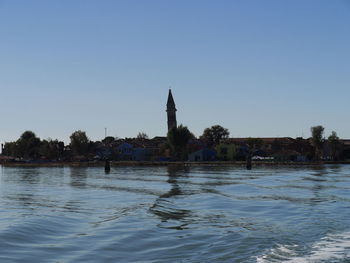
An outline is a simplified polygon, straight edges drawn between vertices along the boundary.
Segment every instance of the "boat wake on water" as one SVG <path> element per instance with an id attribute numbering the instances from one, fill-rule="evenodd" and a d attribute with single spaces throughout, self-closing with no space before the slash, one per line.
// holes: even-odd
<path id="1" fill-rule="evenodd" d="M 279 244 L 274 248 L 269 250 L 267 253 L 256 258 L 256 263 L 270 263 L 274 262 L 293 263 L 310 263 L 333 262 L 331 263 L 340 262 L 350 262 L 350 232 L 345 232 L 338 234 L 330 234 L 322 238 L 318 241 L 314 243 L 306 249 L 297 245 L 283 245 Z"/>

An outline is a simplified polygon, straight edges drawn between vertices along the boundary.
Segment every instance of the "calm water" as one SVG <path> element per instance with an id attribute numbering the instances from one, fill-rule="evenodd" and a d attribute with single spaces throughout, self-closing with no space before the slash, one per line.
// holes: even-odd
<path id="1" fill-rule="evenodd" d="M 329 166 L 314 167 L 260 167 L 250 171 L 237 167 L 193 167 L 189 168 L 163 167 L 147 167 L 113 168 L 109 174 L 105 174 L 102 168 L 20 168 L 0 167 L 0 262 L 298 262 L 350 262 L 350 166 Z"/>

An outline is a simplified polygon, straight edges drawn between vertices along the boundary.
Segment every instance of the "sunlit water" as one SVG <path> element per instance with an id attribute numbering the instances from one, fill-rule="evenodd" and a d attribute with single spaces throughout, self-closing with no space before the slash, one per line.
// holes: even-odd
<path id="1" fill-rule="evenodd" d="M 105 174 L 103 168 L 24 168 L 0 167 L 0 262 L 297 262 L 350 262 L 350 166 L 327 166 L 279 167 L 258 167 L 250 171 L 235 167 L 112 167 L 110 174 Z"/>

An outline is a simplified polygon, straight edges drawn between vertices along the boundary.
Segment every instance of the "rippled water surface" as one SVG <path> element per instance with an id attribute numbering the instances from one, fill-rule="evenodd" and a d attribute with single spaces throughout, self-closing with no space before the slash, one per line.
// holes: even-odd
<path id="1" fill-rule="evenodd" d="M 239 167 L 112 167 L 110 174 L 105 174 L 103 168 L 28 168 L 0 167 L 0 262 L 297 262 L 350 262 L 350 166 L 331 165 L 327 166 L 280 167 L 258 167 L 249 172 Z"/>

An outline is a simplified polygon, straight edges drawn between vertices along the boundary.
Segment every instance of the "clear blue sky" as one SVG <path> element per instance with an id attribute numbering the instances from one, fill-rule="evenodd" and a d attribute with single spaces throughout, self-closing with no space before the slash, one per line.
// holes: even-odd
<path id="1" fill-rule="evenodd" d="M 71 133 L 78 129 L 86 131 L 89 137 L 95 141 L 104 137 L 104 127 L 108 127 L 108 135 L 122 137 L 136 136 L 139 131 L 144 131 L 150 136 L 165 135 L 167 130 L 165 107 L 169 85 L 171 86 L 178 111 L 178 122 L 187 126 L 198 137 L 206 127 L 219 124 L 229 129 L 232 137 L 309 136 L 310 126 L 319 124 L 326 127 L 326 136 L 334 129 L 340 137 L 350 139 L 350 0 L 244 0 L 216 1 L 196 0 L 122 1 L 86 0 L 34 1 L 0 0 L 0 94 L 1 101 L 0 142 L 17 139 L 24 130 L 32 130 L 41 138 L 57 138 L 67 142 Z"/>

